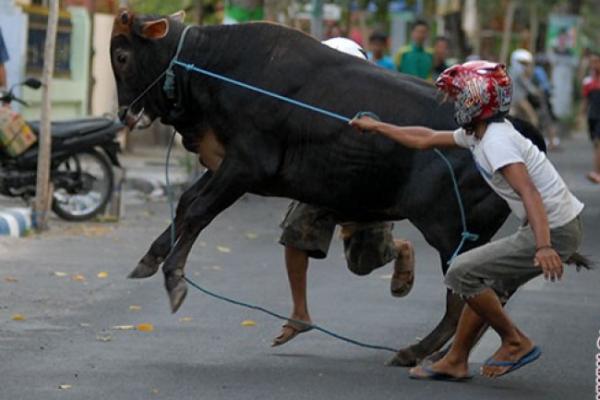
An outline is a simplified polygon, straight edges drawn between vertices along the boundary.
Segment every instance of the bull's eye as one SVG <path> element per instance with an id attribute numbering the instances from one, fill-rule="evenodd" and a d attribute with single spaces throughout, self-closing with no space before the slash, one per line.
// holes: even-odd
<path id="1" fill-rule="evenodd" d="M 117 53 L 116 57 L 116 61 L 120 64 L 124 64 L 127 62 L 128 58 L 126 53 L 125 53 L 119 52 L 121 53 Z"/>

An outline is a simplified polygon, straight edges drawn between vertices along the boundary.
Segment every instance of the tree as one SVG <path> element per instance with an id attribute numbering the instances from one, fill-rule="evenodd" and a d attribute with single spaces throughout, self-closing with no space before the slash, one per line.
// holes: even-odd
<path id="1" fill-rule="evenodd" d="M 37 230 L 41 231 L 47 229 L 47 217 L 52 199 L 52 185 L 50 184 L 51 128 L 51 98 L 50 93 L 54 67 L 56 37 L 58 25 L 59 7 L 59 0 L 50 0 L 48 14 L 48 19 L 44 55 L 44 63 L 42 77 L 43 88 L 42 91 L 42 102 L 37 173 L 36 196 L 34 210 L 34 224 Z"/>

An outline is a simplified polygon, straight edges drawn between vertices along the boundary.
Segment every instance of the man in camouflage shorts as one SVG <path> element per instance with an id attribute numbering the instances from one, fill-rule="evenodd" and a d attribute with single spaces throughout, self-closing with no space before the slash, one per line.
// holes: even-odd
<path id="1" fill-rule="evenodd" d="M 293 310 L 290 319 L 298 321 L 306 321 L 307 325 L 301 325 L 289 320 L 283 327 L 281 333 L 273 342 L 273 346 L 279 346 L 294 338 L 300 333 L 310 330 L 311 322 L 307 306 L 306 283 L 309 258 L 324 259 L 327 255 L 336 225 L 340 224 L 342 228 L 341 235 L 343 240 L 345 255 L 349 270 L 358 275 L 366 275 L 395 259 L 394 270 L 391 282 L 391 294 L 396 297 L 406 296 L 412 288 L 414 281 L 414 251 L 411 242 L 403 240 L 394 240 L 392 233 L 393 223 L 387 222 L 353 223 L 341 223 L 335 219 L 332 213 L 322 208 L 294 201 L 290 205 L 287 213 L 281 225 L 283 231 L 279 242 L 285 246 L 285 259 L 293 302 Z"/>

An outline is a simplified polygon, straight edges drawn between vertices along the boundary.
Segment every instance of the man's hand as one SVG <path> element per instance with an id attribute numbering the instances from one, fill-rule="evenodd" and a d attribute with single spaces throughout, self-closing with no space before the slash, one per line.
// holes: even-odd
<path id="1" fill-rule="evenodd" d="M 542 247 L 537 250 L 535 256 L 534 261 L 534 265 L 542 268 L 545 279 L 553 282 L 562 278 L 563 272 L 563 264 L 561 259 L 557 252 L 553 248 L 549 247 Z"/>
<path id="2" fill-rule="evenodd" d="M 353 119 L 350 123 L 350 125 L 356 128 L 361 131 L 377 132 L 376 129 L 380 122 L 372 118 L 367 116 L 362 117 Z"/>

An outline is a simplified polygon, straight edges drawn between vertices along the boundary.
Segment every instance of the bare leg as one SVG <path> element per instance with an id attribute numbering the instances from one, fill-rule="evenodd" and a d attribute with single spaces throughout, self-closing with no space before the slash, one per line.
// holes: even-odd
<path id="1" fill-rule="evenodd" d="M 293 310 L 290 319 L 300 321 L 304 321 L 311 324 L 307 303 L 307 272 L 309 264 L 309 258 L 306 252 L 291 246 L 285 246 L 285 260 L 288 277 L 293 303 Z M 303 326 L 298 326 L 292 322 L 288 322 L 283 327 L 279 336 L 274 339 L 273 346 L 278 346 L 283 344 L 294 338 L 297 334 L 302 332 Z"/>
<path id="2" fill-rule="evenodd" d="M 595 149 L 594 150 L 594 170 L 588 173 L 588 178 L 593 182 L 597 184 L 600 184 L 600 139 L 597 139 L 594 144 Z"/>
<path id="3" fill-rule="evenodd" d="M 486 322 L 500 335 L 502 342 L 500 349 L 492 357 L 497 361 L 516 361 L 528 353 L 534 346 L 530 339 L 520 332 L 506 314 L 498 297 L 492 289 L 486 289 L 480 294 L 466 300 L 468 305 L 463 311 L 458 327 L 456 337 L 448 353 L 443 358 L 431 365 L 431 370 L 448 374 L 457 377 L 467 376 L 468 370 L 468 356 Z M 482 369 L 482 374 L 489 377 L 501 376 L 509 367 L 485 366 Z M 423 375 L 423 369 L 419 367 L 410 371 L 414 375 L 419 376 Z"/>

